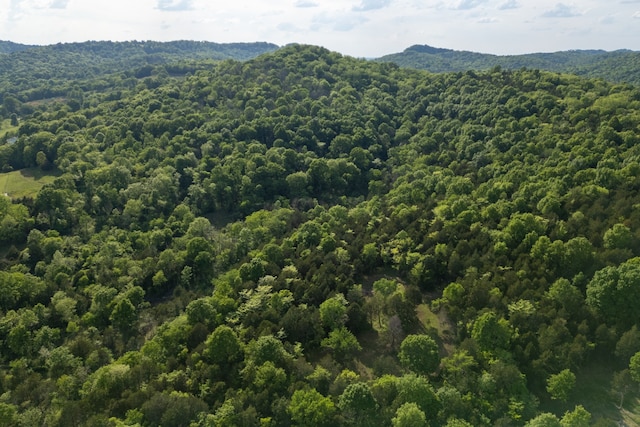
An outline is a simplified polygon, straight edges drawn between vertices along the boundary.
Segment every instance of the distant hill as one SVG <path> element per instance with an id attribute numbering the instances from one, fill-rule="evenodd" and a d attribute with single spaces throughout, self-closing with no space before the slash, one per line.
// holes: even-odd
<path id="1" fill-rule="evenodd" d="M 223 44 L 211 42 L 182 40 L 169 42 L 147 41 L 130 41 L 126 42 L 92 41 L 77 43 L 64 43 L 39 47 L 37 50 L 46 51 L 51 50 L 60 53 L 92 54 L 108 62 L 126 57 L 130 60 L 141 59 L 154 63 L 174 60 L 197 59 L 211 59 L 222 60 L 226 59 L 245 60 L 251 59 L 264 53 L 278 49 L 277 45 L 265 42 L 245 43 L 229 43 Z"/>
<path id="2" fill-rule="evenodd" d="M 9 41 L 4 41 L 0 40 L 0 54 L 6 54 L 25 50 L 33 47 L 35 46 L 16 43 Z"/>
<path id="3" fill-rule="evenodd" d="M 32 101 L 66 95 L 69 85 L 78 85 L 85 81 L 116 73 L 124 73 L 138 77 L 149 76 L 155 72 L 154 68 L 164 65 L 168 72 L 182 74 L 203 66 L 202 60 L 247 60 L 278 49 L 277 45 L 265 42 L 220 44 L 211 42 L 185 41 L 160 42 L 152 41 L 135 41 L 121 42 L 99 41 L 88 41 L 80 43 L 62 43 L 53 45 L 39 46 L 22 45 L 10 42 L 0 42 L 0 100 L 8 93 L 15 95 L 21 101 Z M 198 61 L 199 65 L 194 65 L 193 61 Z"/>
<path id="4" fill-rule="evenodd" d="M 518 55 L 507 55 L 503 56 L 465 51 L 437 48 L 426 45 L 414 45 L 399 53 L 387 55 L 376 60 L 383 62 L 393 62 L 403 67 L 421 69 L 433 72 L 453 72 L 471 70 L 487 70 L 497 66 L 507 69 L 516 69 L 527 68 L 569 73 L 587 77 L 602 78 L 611 82 L 640 84 L 640 52 L 625 50 L 610 51 L 598 50 L 574 50 L 549 53 L 538 53 Z"/>

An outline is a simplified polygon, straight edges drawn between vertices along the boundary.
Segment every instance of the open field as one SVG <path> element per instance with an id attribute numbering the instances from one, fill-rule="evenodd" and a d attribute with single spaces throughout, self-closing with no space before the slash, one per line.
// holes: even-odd
<path id="1" fill-rule="evenodd" d="M 29 168 L 0 174 L 0 193 L 8 196 L 12 198 L 35 197 L 38 192 L 45 184 L 53 182 L 59 173 L 55 171 L 44 172 L 39 168 Z"/>
<path id="2" fill-rule="evenodd" d="M 18 127 L 19 126 L 12 126 L 11 123 L 10 119 L 0 120 L 0 137 L 1 137 L 12 131 L 17 131 Z"/>

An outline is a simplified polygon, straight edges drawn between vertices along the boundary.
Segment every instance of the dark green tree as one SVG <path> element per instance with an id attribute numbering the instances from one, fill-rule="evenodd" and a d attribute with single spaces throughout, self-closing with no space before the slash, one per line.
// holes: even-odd
<path id="1" fill-rule="evenodd" d="M 427 335 L 409 335 L 401 342 L 400 349 L 398 356 L 402 364 L 409 369 L 414 372 L 421 375 L 427 375 L 436 371 L 440 361 L 438 345 L 432 338 Z"/>

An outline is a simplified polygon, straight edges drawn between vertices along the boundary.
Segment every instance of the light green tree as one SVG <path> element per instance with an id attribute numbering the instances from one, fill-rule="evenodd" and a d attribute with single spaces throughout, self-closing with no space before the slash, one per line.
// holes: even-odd
<path id="1" fill-rule="evenodd" d="M 396 416 L 392 420 L 393 427 L 424 427 L 429 425 L 427 422 L 426 417 L 423 411 L 422 412 L 416 403 L 408 402 L 399 407 L 396 412 Z"/>
<path id="2" fill-rule="evenodd" d="M 312 427 L 316 426 L 320 427 L 333 425 L 335 422 L 334 417 L 337 411 L 333 401 L 328 397 L 324 396 L 314 389 L 306 389 L 304 390 L 296 390 L 291 397 L 291 400 L 288 407 L 288 411 L 294 424 L 303 427 Z"/>
<path id="3" fill-rule="evenodd" d="M 332 330 L 327 337 L 321 341 L 321 345 L 330 349 L 333 351 L 337 359 L 342 360 L 346 358 L 350 355 L 362 349 L 356 337 L 345 327 L 340 327 L 342 328 Z"/>
<path id="4" fill-rule="evenodd" d="M 630 358 L 629 367 L 629 372 L 631 377 L 635 382 L 640 383 L 640 351 L 636 353 Z"/>
<path id="5" fill-rule="evenodd" d="M 591 419 L 591 414 L 581 405 L 577 405 L 573 411 L 567 411 L 563 416 L 560 421 L 562 427 L 589 427 Z"/>
<path id="6" fill-rule="evenodd" d="M 543 413 L 528 421 L 525 425 L 525 427 L 562 427 L 558 418 L 554 415 L 550 413 Z"/>
<path id="7" fill-rule="evenodd" d="M 338 329 L 343 326 L 347 320 L 347 305 L 348 303 L 343 294 L 339 293 L 321 303 L 319 307 L 320 319 L 324 327 L 328 328 L 330 330 Z"/>
<path id="8" fill-rule="evenodd" d="M 512 335 L 511 329 L 507 320 L 503 318 L 499 318 L 494 312 L 486 312 L 478 317 L 473 324 L 471 331 L 471 336 L 478 344 L 483 351 L 494 352 L 497 350 L 505 350 L 508 348 Z"/>
<path id="9" fill-rule="evenodd" d="M 546 391 L 550 394 L 552 399 L 566 402 L 575 385 L 576 377 L 569 369 L 565 369 L 557 374 L 551 375 L 547 380 L 547 384 Z"/>
<path id="10" fill-rule="evenodd" d="M 237 361 L 242 358 L 242 346 L 240 341 L 234 331 L 226 325 L 221 325 L 214 330 L 205 341 L 205 346 L 203 352 L 204 359 L 209 362 L 221 365 L 226 365 Z"/>

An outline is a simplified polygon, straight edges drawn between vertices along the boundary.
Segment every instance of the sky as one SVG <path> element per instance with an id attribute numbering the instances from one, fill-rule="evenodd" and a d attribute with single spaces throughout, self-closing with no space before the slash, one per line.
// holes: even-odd
<path id="1" fill-rule="evenodd" d="M 436 47 L 503 55 L 581 49 L 623 49 L 640 50 L 640 0 L 590 0 L 570 1 L 540 0 L 213 0 L 0 0 L 0 39 L 29 44 L 49 44 L 95 40 L 125 41 L 130 40 L 197 40 L 221 43 L 267 41 L 281 46 L 291 42 L 318 45 L 350 56 L 371 58 L 402 51 L 413 44 L 425 44 Z"/>

